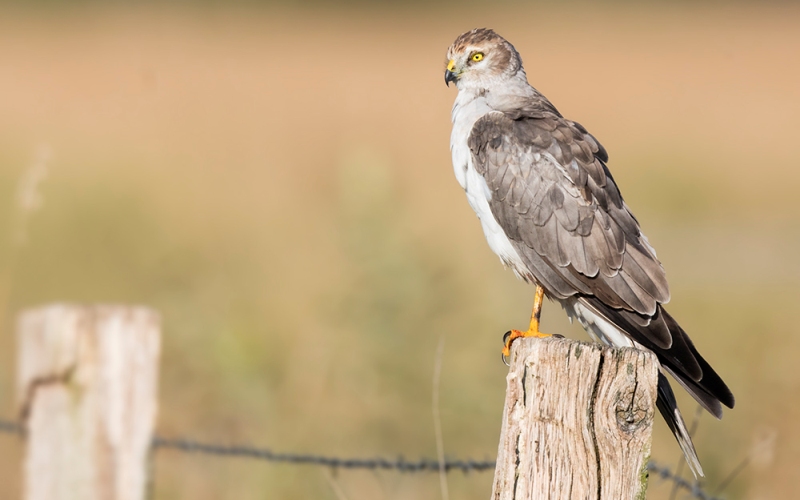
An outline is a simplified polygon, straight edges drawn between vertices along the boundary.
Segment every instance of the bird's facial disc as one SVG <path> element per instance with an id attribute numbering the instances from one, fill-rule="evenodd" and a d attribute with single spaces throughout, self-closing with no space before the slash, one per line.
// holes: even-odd
<path id="1" fill-rule="evenodd" d="M 463 77 L 472 74 L 479 74 L 487 68 L 490 63 L 491 56 L 486 49 L 477 47 L 469 47 L 455 54 L 448 50 L 448 62 L 445 71 L 445 83 L 449 86 L 450 81 L 456 83 Z"/>

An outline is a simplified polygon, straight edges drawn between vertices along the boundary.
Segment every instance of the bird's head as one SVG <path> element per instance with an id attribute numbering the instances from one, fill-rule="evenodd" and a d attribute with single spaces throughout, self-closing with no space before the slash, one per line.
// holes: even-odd
<path id="1" fill-rule="evenodd" d="M 452 45 L 448 48 L 446 58 L 445 81 L 448 86 L 450 82 L 455 82 L 458 89 L 487 89 L 493 84 L 508 79 L 520 76 L 525 79 L 521 58 L 513 45 L 490 29 L 478 28 L 462 34 L 456 38 Z"/>

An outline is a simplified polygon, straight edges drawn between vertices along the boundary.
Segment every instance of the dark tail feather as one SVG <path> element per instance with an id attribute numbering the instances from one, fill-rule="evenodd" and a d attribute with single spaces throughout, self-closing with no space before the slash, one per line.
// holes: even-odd
<path id="1" fill-rule="evenodd" d="M 690 338 L 675 320 L 662 307 L 661 311 L 673 338 L 673 342 L 679 339 L 684 342 L 701 369 L 703 377 L 699 380 L 694 380 L 677 369 L 679 365 L 675 366 L 666 355 L 666 363 L 662 363 L 683 387 L 707 410 L 719 419 L 722 415 L 722 409 L 720 403 L 730 408 L 734 408 L 735 400 L 733 394 L 721 378 L 699 353 Z"/>
<path id="2" fill-rule="evenodd" d="M 685 458 L 688 465 L 696 479 L 704 476 L 695 448 L 682 416 L 678 408 L 674 394 L 668 380 L 664 374 L 659 371 L 658 386 L 658 395 L 656 403 L 660 412 L 676 439 L 683 452 Z"/>
<path id="3" fill-rule="evenodd" d="M 689 379 L 686 376 L 666 365 L 662 365 L 662 368 L 675 378 L 675 379 L 702 407 L 718 419 L 722 419 L 722 407 L 717 396 L 710 393 L 702 386 L 696 382 Z"/>
<path id="4" fill-rule="evenodd" d="M 656 354 L 663 368 L 673 375 L 676 379 L 698 402 L 701 406 L 720 419 L 722 415 L 722 405 L 732 409 L 735 403 L 733 394 L 721 378 L 699 353 L 688 335 L 664 308 L 659 304 L 655 315 L 648 317 L 627 311 L 614 309 L 604 304 L 595 297 L 581 297 L 582 302 L 599 313 L 634 340 Z M 670 347 L 659 346 L 657 336 L 651 330 L 661 331 L 664 327 L 668 331 L 672 341 Z"/>

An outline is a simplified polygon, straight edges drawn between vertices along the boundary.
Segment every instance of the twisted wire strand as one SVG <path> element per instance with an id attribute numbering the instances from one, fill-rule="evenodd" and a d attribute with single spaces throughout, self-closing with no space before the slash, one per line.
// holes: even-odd
<path id="1" fill-rule="evenodd" d="M 204 454 L 220 456 L 251 458 L 274 462 L 304 465 L 315 465 L 333 468 L 356 469 L 371 469 L 394 470 L 402 472 L 439 472 L 439 460 L 428 459 L 410 460 L 399 457 L 395 459 L 377 458 L 352 458 L 293 453 L 278 453 L 269 449 L 246 446 L 213 444 L 186 439 L 169 439 L 157 437 L 153 442 L 153 446 L 156 450 L 161 449 L 171 449 L 189 453 Z M 495 460 L 478 461 L 470 459 L 464 460 L 444 460 L 444 468 L 446 472 L 459 471 L 466 473 L 493 470 L 495 466 Z"/>

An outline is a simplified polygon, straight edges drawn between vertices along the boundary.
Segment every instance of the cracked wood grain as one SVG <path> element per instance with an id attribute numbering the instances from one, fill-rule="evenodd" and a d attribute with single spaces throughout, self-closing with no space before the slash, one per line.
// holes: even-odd
<path id="1" fill-rule="evenodd" d="M 646 467 L 649 456 L 656 395 L 658 364 L 653 353 L 632 349 L 614 349 L 595 344 L 553 338 L 549 339 L 518 339 L 513 346 L 492 496 L 492 500 L 565 499 L 618 500 L 644 498 L 646 486 Z"/>
<path id="2" fill-rule="evenodd" d="M 21 418 L 27 434 L 24 464 L 24 499 L 29 500 L 143 500 L 145 491 L 146 461 L 155 421 L 160 331 L 158 315 L 151 310 L 135 307 L 53 305 L 21 313 L 17 328 L 18 350 L 17 400 Z"/>

